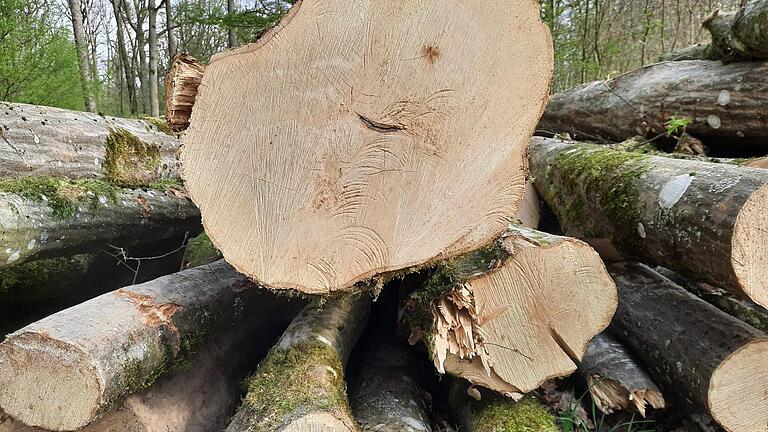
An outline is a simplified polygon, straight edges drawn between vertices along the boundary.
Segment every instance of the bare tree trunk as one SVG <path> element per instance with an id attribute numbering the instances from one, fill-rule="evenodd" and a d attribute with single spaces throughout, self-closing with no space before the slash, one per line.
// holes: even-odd
<path id="1" fill-rule="evenodd" d="M 149 86 L 150 112 L 153 117 L 160 117 L 159 107 L 158 82 L 158 71 L 157 73 L 158 61 L 157 20 L 157 15 L 158 9 L 156 6 L 156 0 L 148 0 L 149 32 L 148 42 L 149 46 L 149 72 L 148 70 Z"/>
<path id="2" fill-rule="evenodd" d="M 87 56 L 87 44 L 83 24 L 80 0 L 69 0 L 69 6 L 72 17 L 73 30 L 78 57 L 79 67 L 83 90 L 86 110 L 90 112 L 96 112 L 96 105 L 93 96 Z"/>
<path id="3" fill-rule="evenodd" d="M 228 28 L 228 48 L 235 48 L 237 45 L 235 28 L 230 25 Z M 235 12 L 235 0 L 227 0 L 227 12 L 231 17 Z"/>
<path id="4" fill-rule="evenodd" d="M 113 9 L 116 22 L 118 50 L 125 78 L 131 113 L 134 114 L 138 112 L 135 84 L 135 78 L 132 72 L 131 65 L 127 54 L 125 37 L 123 16 L 121 11 L 123 7 L 123 0 L 112 0 Z"/>
<path id="5" fill-rule="evenodd" d="M 177 48 L 175 36 L 173 32 L 174 25 L 173 20 L 173 11 L 171 3 L 171 0 L 165 0 L 166 20 L 166 28 L 168 43 L 168 56 L 170 60 L 173 60 L 177 52 Z"/>

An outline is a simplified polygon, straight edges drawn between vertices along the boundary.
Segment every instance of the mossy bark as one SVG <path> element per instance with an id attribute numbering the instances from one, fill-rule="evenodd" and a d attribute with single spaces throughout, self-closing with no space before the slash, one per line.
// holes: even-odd
<path id="1" fill-rule="evenodd" d="M 297 316 L 255 372 L 246 382 L 247 394 L 227 429 L 228 432 L 293 431 L 353 431 L 357 430 L 348 402 L 344 377 L 344 368 L 351 351 L 365 326 L 369 312 L 371 299 L 366 295 L 349 294 L 344 297 L 312 302 Z"/>
<path id="2" fill-rule="evenodd" d="M 180 146 L 179 138 L 162 133 L 150 120 L 124 119 L 56 108 L 5 102 L 0 102 L 0 144 L 0 177 L 55 176 L 73 178 L 103 178 L 109 176 L 109 154 L 116 144 L 124 144 L 126 137 L 130 141 L 152 150 L 151 158 L 137 158 L 135 153 L 118 161 L 123 165 L 111 168 L 126 168 L 134 173 L 133 180 L 140 179 L 145 183 L 152 180 L 178 178 L 179 163 L 176 154 Z M 114 141 L 118 134 L 121 139 Z"/>
<path id="3" fill-rule="evenodd" d="M 189 241 L 185 250 L 182 267 L 189 268 L 198 266 L 209 263 L 222 258 L 221 252 L 215 247 L 205 232 L 204 232 L 193 239 Z"/>
<path id="4" fill-rule="evenodd" d="M 610 80 L 588 83 L 552 96 L 537 129 L 541 133 L 567 133 L 575 139 L 620 142 L 638 135 L 650 139 L 667 133 L 666 123 L 674 116 L 678 118 L 690 118 L 692 122 L 685 129 L 690 135 L 702 140 L 712 150 L 724 154 L 735 149 L 766 153 L 768 138 L 768 114 L 763 108 L 768 102 L 768 62 L 724 64 L 718 61 L 681 61 L 653 64 Z"/>
<path id="5" fill-rule="evenodd" d="M 191 353 L 218 331 L 229 328 L 242 317 L 243 309 L 263 300 L 255 286 L 222 261 L 210 265 L 185 271 L 103 295 L 34 323 L 10 335 L 0 346 L 0 407 L 10 414 L 28 424 L 56 430 L 73 430 L 85 426 L 129 394 L 148 388 L 160 377 L 187 362 Z"/>
<path id="6" fill-rule="evenodd" d="M 752 285 L 752 280 L 736 272 L 738 267 L 760 266 L 760 259 L 744 261 L 735 258 L 737 224 L 744 208 L 754 196 L 761 194 L 768 181 L 768 170 L 628 153 L 602 147 L 552 139 L 536 137 L 531 140 L 530 167 L 538 191 L 553 210 L 566 234 L 587 240 L 606 257 L 615 258 L 617 253 L 635 259 L 672 268 L 695 279 L 703 280 L 759 302 L 766 288 Z"/>

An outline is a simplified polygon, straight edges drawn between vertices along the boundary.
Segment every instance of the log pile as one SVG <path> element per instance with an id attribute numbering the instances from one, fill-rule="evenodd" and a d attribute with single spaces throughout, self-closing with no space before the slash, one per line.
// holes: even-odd
<path id="1" fill-rule="evenodd" d="M 497 0 L 369 2 L 352 8 L 343 0 L 302 1 L 254 44 L 219 54 L 206 67 L 181 54 L 169 73 L 168 124 L 184 138 L 160 133 L 146 121 L 105 119 L 34 107 L 9 105 L 4 136 L 16 163 L 0 180 L 0 223 L 3 227 L 0 271 L 34 272 L 39 261 L 69 262 L 73 269 L 50 273 L 44 286 L 71 283 L 103 254 L 136 272 L 133 280 L 19 325 L 0 344 L 0 432 L 63 431 L 438 431 L 555 432 L 582 403 L 575 398 L 553 400 L 556 378 L 583 386 L 596 411 L 664 420 L 664 411 L 711 417 L 728 432 L 754 432 L 768 425 L 768 336 L 757 327 L 768 303 L 768 171 L 739 163 L 730 151 L 765 148 L 765 64 L 697 61 L 656 64 L 610 82 L 593 84 L 552 97 L 538 126 L 560 136 L 530 138 L 545 106 L 552 70 L 552 45 L 534 2 Z M 135 258 L 128 245 L 174 240 L 184 233 L 175 269 L 139 284 L 139 267 L 154 257 Z M 655 146 L 651 155 L 637 150 L 648 146 L 600 146 L 637 135 L 659 136 L 718 154 L 673 158 Z M 86 166 L 84 156 L 62 153 L 73 140 L 80 142 L 94 166 Z M 681 130 L 669 131 L 671 115 L 691 116 Z M 752 3 L 733 22 L 750 19 Z M 464 33 L 444 31 L 469 24 L 475 27 Z M 655 265 L 678 284 L 639 262 Z M 42 118 L 26 127 L 29 111 Z M 669 77 L 686 77 L 684 83 L 668 84 Z M 595 139 L 599 145 L 570 140 Z"/>

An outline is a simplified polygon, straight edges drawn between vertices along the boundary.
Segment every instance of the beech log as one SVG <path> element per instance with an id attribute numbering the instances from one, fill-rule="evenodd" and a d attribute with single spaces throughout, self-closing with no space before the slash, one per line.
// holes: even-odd
<path id="1" fill-rule="evenodd" d="M 366 324 L 370 309 L 371 299 L 367 294 L 349 294 L 342 297 L 323 301 L 319 300 L 311 303 L 296 317 L 256 371 L 246 382 L 247 394 L 228 427 L 226 432 L 251 432 L 272 431 L 295 432 L 354 432 L 358 430 L 350 409 L 346 391 L 344 371 L 347 360 Z"/>
<path id="2" fill-rule="evenodd" d="M 67 256 L 83 252 L 94 253 L 103 250 L 114 252 L 109 245 L 128 247 L 148 240 L 158 240 L 182 235 L 189 230 L 193 235 L 200 230 L 200 218 L 198 210 L 184 193 L 176 189 L 170 189 L 166 192 L 149 189 L 120 189 L 104 183 L 86 183 L 56 178 L 36 178 L 25 180 L 16 193 L 2 192 L 2 180 L 0 183 L 0 268 L 48 257 Z"/>
<path id="3" fill-rule="evenodd" d="M 738 295 L 747 297 L 764 306 L 768 305 L 768 231 L 768 170 L 636 154 L 607 149 L 603 147 L 537 137 L 531 141 L 530 167 L 538 191 L 554 211 L 565 233 L 586 240 L 607 256 L 615 255 L 615 250 L 634 259 L 671 268 L 695 279 L 725 288 Z"/>
<path id="4" fill-rule="evenodd" d="M 664 409 L 666 404 L 662 392 L 652 380 L 643 366 L 619 343 L 604 333 L 594 338 L 590 343 L 579 369 L 580 374 L 586 379 L 588 387 L 596 406 L 605 414 L 611 414 L 618 411 L 631 411 L 638 412 L 645 418 L 647 406 L 656 409 Z"/>
<path id="5" fill-rule="evenodd" d="M 180 141 L 176 137 L 162 132 L 152 120 L 126 119 L 104 116 L 93 113 L 67 110 L 58 108 L 6 102 L 0 102 L 0 177 L 51 176 L 74 178 L 101 178 L 109 175 L 110 164 L 107 160 L 108 149 L 120 151 L 123 141 L 110 143 L 109 138 L 117 131 L 126 132 L 121 138 L 131 137 L 153 150 L 152 158 L 139 167 L 141 177 L 151 180 L 176 177 L 179 163 L 176 156 Z"/>
<path id="6" fill-rule="evenodd" d="M 127 395 L 148 387 L 159 377 L 182 362 L 215 332 L 232 326 L 239 318 L 245 307 L 264 300 L 263 294 L 222 260 L 212 264 L 184 271 L 141 284 L 117 290 L 55 314 L 9 335 L 0 346 L 0 408 L 25 424 L 61 431 L 79 429 L 89 424 Z"/>
<path id="7" fill-rule="evenodd" d="M 556 426 L 554 416 L 536 399 L 532 396 L 526 396 L 518 402 L 474 388 L 464 380 L 451 379 L 449 386 L 448 401 L 453 415 L 461 431 L 472 432 L 515 432 L 524 431 L 547 432 L 557 432 L 561 430 Z"/>
<path id="8" fill-rule="evenodd" d="M 616 308 L 615 287 L 600 258 L 590 246 L 578 240 L 556 236 L 512 225 L 494 245 L 448 261 L 434 271 L 425 284 L 410 295 L 405 304 L 403 323 L 411 329 L 411 344 L 423 339 L 430 356 L 439 372 L 462 377 L 475 384 L 509 395 L 531 392 L 548 379 L 569 375 L 576 370 L 590 340 L 606 328 Z"/>
<path id="9" fill-rule="evenodd" d="M 729 432 L 752 432 L 764 430 L 768 421 L 768 405 L 765 398 L 768 393 L 768 336 L 698 298 L 647 267 L 637 264 L 616 264 L 609 269 L 617 284 L 619 295 L 619 306 L 611 327 L 613 334 L 647 366 L 655 381 L 661 385 L 665 392 L 678 394 L 692 409 L 707 412 Z"/>
<path id="10" fill-rule="evenodd" d="M 768 154 L 768 113 L 763 109 L 768 103 L 768 62 L 722 64 L 716 61 L 679 61 L 650 65 L 607 81 L 593 82 L 553 95 L 538 126 L 538 132 L 567 133 L 575 139 L 620 142 L 638 135 L 651 139 L 667 133 L 666 123 L 673 117 L 691 119 L 692 123 L 686 127 L 687 133 L 704 141 L 710 148 L 724 154 L 736 148 L 758 150 Z"/>
<path id="11" fill-rule="evenodd" d="M 348 289 L 375 276 L 416 268 L 484 246 L 502 232 L 521 203 L 525 182 L 525 149 L 547 97 L 552 74 L 553 50 L 548 28 L 540 21 L 538 5 L 528 0 L 413 0 L 392 2 L 349 0 L 304 0 L 294 5 L 278 24 L 255 43 L 214 56 L 206 68 L 182 151 L 184 181 L 201 212 L 210 238 L 237 270 L 268 286 L 321 294 Z"/>
<path id="12" fill-rule="evenodd" d="M 380 338 L 373 341 L 365 354 L 360 367 L 361 372 L 351 390 L 350 401 L 355 418 L 363 431 L 390 432 L 432 432 L 428 410 L 424 400 L 424 391 L 420 384 L 418 361 L 406 347 L 393 340 Z"/>
<path id="13" fill-rule="evenodd" d="M 174 131 L 184 131 L 188 126 L 197 93 L 205 70 L 205 65 L 186 53 L 179 53 L 174 58 L 165 79 L 166 89 L 166 98 L 165 117 L 168 124 Z"/>
<path id="14" fill-rule="evenodd" d="M 276 296 L 262 289 L 257 296 L 257 301 L 251 303 L 242 312 L 242 318 L 237 323 L 201 345 L 199 351 L 189 358 L 185 364 L 165 377 L 159 379 L 148 389 L 130 396 L 104 416 L 79 432 L 207 432 L 224 430 L 240 400 L 240 382 L 247 373 L 250 366 L 261 358 L 289 323 L 293 314 L 298 313 L 305 302 Z M 35 432 L 43 429 L 27 426 L 17 421 L 10 420 L 0 424 L 0 432 Z"/>

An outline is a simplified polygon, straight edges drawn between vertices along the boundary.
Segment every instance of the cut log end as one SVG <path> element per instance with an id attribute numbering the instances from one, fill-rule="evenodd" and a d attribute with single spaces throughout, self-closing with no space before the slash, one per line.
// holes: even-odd
<path id="1" fill-rule="evenodd" d="M 397 272 L 470 251 L 486 244 L 503 231 L 521 202 L 525 182 L 525 149 L 548 94 L 552 70 L 552 43 L 546 26 L 540 21 L 538 8 L 531 0 L 485 1 L 432 0 L 405 4 L 374 1 L 351 8 L 345 0 L 324 1 L 322 19 L 317 20 L 315 1 L 306 0 L 296 5 L 272 34 L 279 35 L 215 57 L 205 71 L 182 154 L 185 183 L 204 216 L 205 229 L 226 258 L 239 271 L 268 286 L 319 294 L 345 290 L 378 274 Z M 444 28 L 465 25 L 469 17 L 479 31 L 459 32 L 446 38 Z M 254 227 L 244 236 L 242 226 Z"/>
<path id="2" fill-rule="evenodd" d="M 87 354 L 74 345 L 53 340 L 42 334 L 29 333 L 16 338 L 10 343 L 0 345 L 0 355 L 4 359 L 13 359 L 0 364 L 0 404 L 8 414 L 28 425 L 41 426 L 55 430 L 74 430 L 82 428 L 91 422 L 95 414 L 93 407 L 100 405 L 101 387 L 94 366 Z M 51 423 L 51 419 L 56 419 L 55 423 Z"/>
<path id="3" fill-rule="evenodd" d="M 615 380 L 605 378 L 598 375 L 591 375 L 587 379 L 591 394 L 595 403 L 602 412 L 609 414 L 620 411 L 635 411 L 645 417 L 647 407 L 649 406 L 655 409 L 662 409 L 666 406 L 664 396 L 659 390 L 648 388 L 629 390 L 619 382 Z"/>
<path id="4" fill-rule="evenodd" d="M 740 282 L 746 295 L 754 301 L 764 307 L 768 307 L 768 247 L 768 214 L 765 210 L 768 206 L 768 184 L 754 192 L 743 206 L 736 220 L 732 240 L 732 265 L 737 278 Z"/>
<path id="5" fill-rule="evenodd" d="M 768 340 L 763 339 L 754 341 L 744 346 L 729 356 L 713 373 L 710 382 L 708 398 L 709 409 L 714 419 L 723 425 L 727 425 L 728 430 L 739 431 L 756 431 L 764 429 L 768 423 L 768 406 L 765 402 L 766 394 L 768 387 L 768 370 L 765 366 L 768 358 Z"/>
<path id="6" fill-rule="evenodd" d="M 294 421 L 281 430 L 284 432 L 329 432 L 352 431 L 356 431 L 356 425 L 350 424 L 349 420 L 345 419 L 346 415 L 337 417 L 330 413 L 326 412 L 308 414 Z"/>

